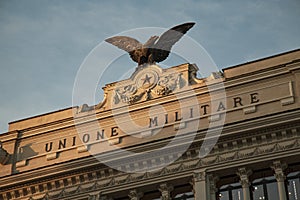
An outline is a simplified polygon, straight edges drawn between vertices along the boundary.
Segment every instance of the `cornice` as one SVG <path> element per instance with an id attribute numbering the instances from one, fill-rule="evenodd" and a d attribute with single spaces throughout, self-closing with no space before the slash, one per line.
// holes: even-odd
<path id="1" fill-rule="evenodd" d="M 270 78 L 289 73 L 292 71 L 300 69 L 300 63 L 298 60 L 297 62 L 287 63 L 283 65 L 280 65 L 269 68 L 264 71 L 254 72 L 256 73 L 241 76 L 234 79 L 217 79 L 213 81 L 209 82 L 196 84 L 191 86 L 194 91 L 192 94 L 188 91 L 180 91 L 180 99 L 188 98 L 189 96 L 194 95 L 203 95 L 207 93 L 230 88 L 249 83 L 259 81 L 265 81 Z M 70 117 L 65 119 L 24 129 L 19 131 L 23 133 L 22 139 L 23 138 L 44 134 L 48 132 L 60 130 L 69 128 L 74 126 L 74 118 Z M 82 123 L 87 123 L 96 120 L 101 120 L 107 118 L 111 116 L 111 110 L 89 111 L 91 112 L 80 113 L 77 117 L 77 122 Z M 158 103 L 160 104 L 169 103 L 178 100 L 174 94 L 170 94 L 170 95 L 132 105 L 130 107 L 130 112 L 149 107 Z M 114 111 L 114 114 L 122 114 L 122 112 L 118 113 L 118 109 Z M 207 85 L 210 89 L 208 91 Z"/>
<path id="2" fill-rule="evenodd" d="M 260 71 L 256 71 L 248 74 L 244 74 L 240 76 L 232 78 L 225 78 L 224 84 L 226 88 L 228 88 L 246 84 L 248 83 L 260 81 L 265 81 L 271 78 L 280 76 L 281 75 L 287 74 L 291 73 L 291 71 L 299 70 L 300 68 L 300 62 L 298 61 L 296 62 L 283 64 L 274 66 L 270 68 Z"/>
<path id="3" fill-rule="evenodd" d="M 212 153 L 205 158 L 201 160 L 192 155 L 195 150 L 199 149 L 202 139 L 203 138 L 198 138 L 190 148 L 190 153 L 187 152 L 178 162 L 171 164 L 169 169 L 162 169 L 160 176 L 166 173 L 170 179 L 173 177 L 169 172 L 172 167 L 176 172 L 175 177 L 182 177 L 177 173 L 180 168 L 183 174 L 182 176 L 190 175 L 190 171 L 199 168 L 205 167 L 209 171 L 220 170 L 228 168 L 228 164 L 230 161 L 230 166 L 234 167 L 248 163 L 250 164 L 264 160 L 268 160 L 276 158 L 280 158 L 287 155 L 299 155 L 299 144 L 300 146 L 299 135 L 283 139 L 277 140 L 273 143 L 263 139 L 260 144 L 252 144 L 244 143 L 243 146 L 233 150 L 227 149 L 230 145 L 224 143 L 233 141 L 228 137 L 225 141 L 223 138 L 234 133 L 227 133 L 228 131 L 232 131 L 237 128 L 235 124 L 224 128 L 224 135 L 221 136 L 219 145 L 224 146 L 223 150 L 219 152 L 218 149 L 214 149 Z M 95 162 L 95 158 L 91 157 L 81 159 L 44 168 L 39 169 L 24 173 L 16 174 L 12 176 L 5 177 L 0 179 L 2 189 L 10 187 L 16 188 L 26 183 L 26 185 L 30 184 L 34 184 L 35 181 L 39 180 L 43 182 L 47 180 L 51 182 L 51 181 L 60 177 L 62 179 L 70 176 L 87 173 L 91 171 L 90 168 L 96 168 L 99 170 L 107 170 L 108 168 Z M 252 124 L 249 122 L 239 125 L 240 130 L 245 130 L 244 127 L 248 127 L 247 131 L 243 131 L 243 133 L 239 134 L 241 141 L 243 137 L 254 137 L 245 132 L 251 131 L 251 125 L 255 124 L 258 122 L 253 120 Z M 266 134 L 272 134 L 271 132 L 267 132 L 266 128 L 275 131 L 273 127 L 265 127 L 265 130 L 259 130 L 254 126 L 252 129 L 256 131 L 256 135 L 263 135 L 258 131 L 262 131 Z M 290 116 L 286 113 L 282 113 L 281 116 L 275 117 L 283 123 L 287 122 L 281 119 Z M 293 128 L 293 130 L 299 131 L 299 123 L 294 123 L 294 127 L 298 125 L 298 129 Z M 271 117 L 268 119 L 261 119 L 265 122 L 272 119 Z M 293 120 L 296 122 L 294 118 L 289 118 L 290 124 Z M 156 178 L 161 181 L 161 176 Z M 158 141 L 159 143 L 168 141 Z M 270 153 L 272 153 L 272 157 L 269 157 Z M 194 167 L 186 167 L 186 165 L 192 166 Z M 277 144 L 280 142 L 285 145 Z M 295 111 L 294 115 L 299 112 Z M 137 149 L 142 147 L 136 146 Z M 222 154 L 226 154 L 225 158 Z M 186 169 L 187 173 L 183 173 Z M 263 145 L 264 142 L 268 145 Z M 145 144 L 149 146 L 152 144 Z"/>
<path id="4" fill-rule="evenodd" d="M 288 155 L 295 156 L 300 156 L 299 147 L 300 149 L 300 136 L 295 136 L 297 137 L 290 138 L 284 141 L 273 142 L 271 148 L 262 146 L 260 147 L 251 146 L 245 147 L 248 153 L 243 153 L 236 149 L 234 153 L 237 155 L 226 159 L 220 159 L 225 153 L 221 153 L 214 155 L 214 159 L 209 158 L 205 161 L 197 159 L 183 160 L 168 166 L 159 171 L 142 173 L 140 174 L 125 174 L 123 173 L 101 179 L 84 182 L 78 185 L 68 186 L 40 194 L 37 196 L 47 196 L 52 198 L 50 199 L 63 199 L 78 196 L 83 196 L 92 192 L 101 191 L 101 194 L 106 194 L 139 187 L 142 183 L 143 187 L 151 185 L 183 178 L 192 177 L 192 172 L 196 170 L 204 167 L 207 173 L 215 172 L 217 170 L 227 169 L 229 164 L 234 169 L 246 165 L 244 164 L 250 165 L 254 163 L 270 161 L 275 159 L 279 159 Z M 286 145 L 288 140 L 290 141 L 290 144 Z M 272 157 L 268 156 L 272 152 Z M 260 150 L 257 148 L 263 148 Z"/>

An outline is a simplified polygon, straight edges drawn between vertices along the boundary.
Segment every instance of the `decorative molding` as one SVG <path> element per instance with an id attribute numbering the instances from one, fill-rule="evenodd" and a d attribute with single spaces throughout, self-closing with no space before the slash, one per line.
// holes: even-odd
<path id="1" fill-rule="evenodd" d="M 58 180 L 63 181 L 63 179 L 75 179 L 76 181 L 74 187 L 70 181 L 71 185 L 56 189 L 52 185 L 52 189 L 46 187 L 45 191 L 40 191 L 36 189 L 36 195 L 47 194 L 50 199 L 61 199 L 57 196 L 71 197 L 86 192 L 91 192 L 99 190 L 114 188 L 115 186 L 119 186 L 133 184 L 147 180 L 156 179 L 162 180 L 164 177 L 173 176 L 176 178 L 180 174 L 189 171 L 195 171 L 194 180 L 197 181 L 205 180 L 205 171 L 200 171 L 196 169 L 215 167 L 226 163 L 227 165 L 236 162 L 251 160 L 270 155 L 270 153 L 284 157 L 290 151 L 299 152 L 300 146 L 300 137 L 299 128 L 291 127 L 282 127 L 284 130 L 273 129 L 277 134 L 267 140 L 259 139 L 267 135 L 271 135 L 272 132 L 268 131 L 257 132 L 256 135 L 248 135 L 248 138 L 244 135 L 240 135 L 240 138 L 234 138 L 240 145 L 233 148 L 232 142 L 230 139 L 226 141 L 220 139 L 223 148 L 212 152 L 202 159 L 199 159 L 198 155 L 199 151 L 194 150 L 200 148 L 201 143 L 193 144 L 185 154 L 175 162 L 157 171 L 135 174 L 128 174 L 115 171 L 110 172 L 108 177 L 108 168 L 101 168 L 97 167 L 94 171 L 89 170 L 83 173 L 79 171 L 74 175 L 57 179 L 53 179 L 50 183 L 54 185 Z M 143 158 L 143 160 L 135 160 L 136 165 L 133 167 L 139 167 L 139 162 L 143 162 L 150 159 L 156 166 L 160 166 L 161 162 L 163 162 L 152 158 Z M 98 178 L 95 180 L 90 181 L 88 177 L 88 173 L 96 173 Z M 36 182 L 24 187 L 33 187 L 38 188 Z M 253 143 L 252 137 L 258 137 L 258 143 Z M 244 169 L 239 171 L 241 175 L 248 174 Z M 29 194 L 24 196 L 31 195 L 32 191 L 28 188 Z M 294 133 L 292 134 L 283 134 L 288 132 Z M 0 192 L 0 197 L 5 194 Z M 45 183 L 37 183 L 40 184 L 49 185 Z M 156 156 L 161 158 L 161 154 Z M 275 169 L 278 169 L 278 163 Z M 241 143 L 240 140 L 246 141 Z M 246 185 L 247 181 L 242 184 Z M 14 193 L 15 189 L 10 192 Z M 176 157 L 176 152 L 173 153 Z"/>

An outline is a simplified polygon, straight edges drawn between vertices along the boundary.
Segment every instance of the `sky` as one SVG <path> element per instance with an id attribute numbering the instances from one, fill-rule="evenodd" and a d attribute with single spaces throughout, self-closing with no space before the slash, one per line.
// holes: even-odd
<path id="1" fill-rule="evenodd" d="M 9 122 L 65 108 L 72 106 L 72 93 L 77 72 L 88 54 L 105 39 L 122 32 L 138 28 L 151 27 L 169 28 L 175 25 L 191 21 L 197 24 L 188 32 L 188 36 L 192 38 L 204 48 L 211 57 L 219 69 L 221 69 L 265 57 L 300 48 L 300 0 L 292 0 L 245 1 L 237 0 L 218 1 L 204 0 L 176 0 L 131 1 L 61 0 L 0 0 L 0 90 L 1 94 L 0 103 L 0 133 L 7 132 Z M 120 78 L 115 72 L 107 73 L 105 81 L 114 82 Z M 121 60 L 124 66 L 136 66 L 126 54 Z"/>

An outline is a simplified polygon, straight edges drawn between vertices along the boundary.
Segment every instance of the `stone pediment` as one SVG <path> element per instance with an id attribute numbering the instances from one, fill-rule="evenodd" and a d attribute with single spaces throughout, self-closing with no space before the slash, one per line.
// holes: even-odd
<path id="1" fill-rule="evenodd" d="M 193 84 L 200 83 L 204 82 L 204 80 L 196 78 L 196 74 L 199 68 L 194 64 L 188 64 L 188 63 L 166 69 L 164 69 L 157 65 L 146 65 L 138 67 L 131 77 L 125 80 L 108 84 L 107 83 L 103 89 L 104 91 L 104 100 L 93 108 L 98 109 L 104 108 L 105 110 L 131 105 L 138 103 L 143 102 L 154 99 L 173 94 L 188 89 L 188 86 Z M 92 109 L 92 108 L 85 105 L 78 109 L 82 112 Z"/>

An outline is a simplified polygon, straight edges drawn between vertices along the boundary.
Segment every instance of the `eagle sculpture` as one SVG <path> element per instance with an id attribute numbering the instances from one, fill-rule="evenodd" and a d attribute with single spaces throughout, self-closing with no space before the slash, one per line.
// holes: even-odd
<path id="1" fill-rule="evenodd" d="M 117 36 L 106 39 L 105 41 L 114 45 L 123 50 L 129 53 L 132 60 L 138 63 L 138 66 L 148 63 L 150 64 L 163 61 L 167 58 L 170 52 L 172 47 L 187 31 L 193 27 L 195 23 L 191 22 L 189 23 L 185 23 L 174 27 L 165 32 L 160 36 L 151 36 L 145 44 L 140 43 L 139 41 L 133 38 L 125 36 Z"/>

